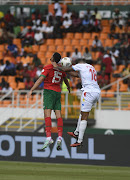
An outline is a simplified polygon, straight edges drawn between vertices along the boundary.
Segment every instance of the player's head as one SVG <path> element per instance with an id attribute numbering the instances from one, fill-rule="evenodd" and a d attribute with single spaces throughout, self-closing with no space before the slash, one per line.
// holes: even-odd
<path id="1" fill-rule="evenodd" d="M 57 63 L 61 60 L 61 55 L 58 53 L 56 52 L 52 55 L 51 60 L 52 61 L 53 61 Z"/>

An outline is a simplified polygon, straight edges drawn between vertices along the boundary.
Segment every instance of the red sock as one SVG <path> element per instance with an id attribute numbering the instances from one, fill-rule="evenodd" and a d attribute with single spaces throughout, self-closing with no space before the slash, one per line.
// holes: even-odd
<path id="1" fill-rule="evenodd" d="M 51 137 L 51 117 L 46 117 L 45 120 L 45 124 L 46 128 L 45 129 L 46 133 L 46 137 Z"/>
<path id="2" fill-rule="evenodd" d="M 58 132 L 58 136 L 61 136 L 62 138 L 63 128 L 63 119 L 62 118 L 58 118 L 57 120 Z"/>

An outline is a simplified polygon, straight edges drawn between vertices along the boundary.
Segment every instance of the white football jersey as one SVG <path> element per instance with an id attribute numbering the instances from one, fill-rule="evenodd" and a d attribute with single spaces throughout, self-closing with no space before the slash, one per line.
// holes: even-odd
<path id="1" fill-rule="evenodd" d="M 75 71 L 79 71 L 80 76 L 82 85 L 83 90 L 82 88 L 82 90 L 88 92 L 96 92 L 100 93 L 100 89 L 98 84 L 97 81 L 97 73 L 95 69 L 92 65 L 85 63 L 81 63 L 77 64 L 72 66 L 72 67 Z"/>

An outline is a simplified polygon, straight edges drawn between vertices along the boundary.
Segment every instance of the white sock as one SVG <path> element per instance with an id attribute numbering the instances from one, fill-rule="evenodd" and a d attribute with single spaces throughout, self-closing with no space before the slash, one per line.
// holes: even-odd
<path id="1" fill-rule="evenodd" d="M 45 138 L 50 141 L 51 139 L 51 137 L 49 137 Z"/>
<path id="2" fill-rule="evenodd" d="M 81 120 L 79 128 L 79 134 L 78 139 L 78 143 L 81 143 L 83 141 L 83 137 L 87 126 L 87 121 L 85 120 Z"/>
<path id="3" fill-rule="evenodd" d="M 76 130 L 74 132 L 75 135 L 78 135 L 79 133 L 79 128 L 81 120 L 81 115 L 80 113 L 79 118 L 77 124 Z"/>
<path id="4" fill-rule="evenodd" d="M 62 137 L 60 136 L 58 136 L 58 140 L 62 141 L 60 140 L 62 140 Z"/>

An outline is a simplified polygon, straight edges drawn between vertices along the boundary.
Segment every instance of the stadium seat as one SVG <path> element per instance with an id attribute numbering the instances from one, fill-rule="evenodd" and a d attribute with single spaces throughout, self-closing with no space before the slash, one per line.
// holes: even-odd
<path id="1" fill-rule="evenodd" d="M 110 33 L 110 27 L 103 27 L 102 32 L 103 33 Z"/>
<path id="2" fill-rule="evenodd" d="M 101 33 L 100 38 L 101 40 L 105 40 L 108 39 L 108 34 L 106 33 Z"/>
<path id="3" fill-rule="evenodd" d="M 109 39 L 106 39 L 105 43 L 105 47 L 112 47 L 113 45 L 113 40 Z"/>
<path id="4" fill-rule="evenodd" d="M 5 51 L 5 46 L 4 45 L 0 45 L 0 51 L 3 52 Z"/>
<path id="5" fill-rule="evenodd" d="M 46 44 L 49 45 L 54 45 L 54 39 L 47 39 Z"/>
<path id="6" fill-rule="evenodd" d="M 83 39 L 91 39 L 91 33 L 83 33 Z"/>
<path id="7" fill-rule="evenodd" d="M 74 38 L 75 39 L 81 40 L 83 35 L 81 34 L 83 33 L 75 33 Z"/>
<path id="8" fill-rule="evenodd" d="M 61 45 L 63 45 L 63 40 L 61 39 L 55 39 L 55 44 L 56 46 Z"/>
<path id="9" fill-rule="evenodd" d="M 45 56 L 45 57 L 49 59 L 50 62 L 50 58 L 52 57 L 52 52 L 50 52 L 48 51 Z"/>
<path id="10" fill-rule="evenodd" d="M 92 34 L 91 38 L 94 39 L 95 39 L 95 36 L 98 36 L 99 38 L 100 34 L 98 33 L 92 33 Z"/>
<path id="11" fill-rule="evenodd" d="M 64 39 L 63 42 L 64 47 L 65 46 L 69 46 L 71 43 L 71 39 Z"/>
<path id="12" fill-rule="evenodd" d="M 3 52 L 0 52 L 0 59 L 4 59 L 2 58 L 4 57 Z"/>
<path id="13" fill-rule="evenodd" d="M 67 33 L 66 35 L 66 39 L 74 39 L 74 33 Z"/>
<path id="14" fill-rule="evenodd" d="M 60 53 L 64 51 L 64 45 L 58 45 L 56 50 L 58 50 L 56 51 Z"/>
<path id="15" fill-rule="evenodd" d="M 47 45 L 41 45 L 40 48 L 40 52 L 46 52 L 47 50 Z"/>
<path id="16" fill-rule="evenodd" d="M 25 89 L 25 83 L 23 82 L 19 82 L 18 85 L 17 89 L 18 88 L 20 90 Z"/>
<path id="17" fill-rule="evenodd" d="M 15 76 L 8 76 L 8 82 L 10 83 L 11 82 L 15 82 Z"/>
<path id="18" fill-rule="evenodd" d="M 93 40 L 94 39 L 89 39 L 88 42 L 88 47 L 90 48 L 92 46 Z"/>
<path id="19" fill-rule="evenodd" d="M 72 46 L 65 46 L 65 52 L 73 52 L 74 51 Z"/>
<path id="20" fill-rule="evenodd" d="M 38 58 L 40 59 L 44 57 L 45 57 L 45 52 L 39 51 L 37 55 Z"/>
<path id="21" fill-rule="evenodd" d="M 11 100 L 4 100 L 2 106 L 5 107 L 9 107 L 7 106 L 11 105 Z"/>
<path id="22" fill-rule="evenodd" d="M 114 97 L 114 92 L 116 91 L 112 90 L 107 90 L 107 91 L 106 97 L 110 98 L 108 97 Z"/>
<path id="23" fill-rule="evenodd" d="M 109 20 L 105 19 L 103 19 L 102 21 L 101 19 L 101 24 L 104 28 L 104 26 L 108 26 L 109 24 Z"/>
<path id="24" fill-rule="evenodd" d="M 49 51 L 54 53 L 56 49 L 56 46 L 52 45 L 51 44 L 48 48 L 48 52 Z"/>
<path id="25" fill-rule="evenodd" d="M 106 90 L 101 90 L 101 97 L 106 97 Z"/>
<path id="26" fill-rule="evenodd" d="M 87 43 L 89 42 L 85 39 L 81 39 L 80 42 L 81 47 L 82 46 L 86 46 L 87 48 Z"/>
<path id="27" fill-rule="evenodd" d="M 34 45 L 33 44 L 32 49 L 33 54 L 37 53 L 38 51 L 39 53 L 39 45 Z"/>
<path id="28" fill-rule="evenodd" d="M 120 87 L 119 91 L 122 92 L 127 92 L 128 90 L 128 84 L 123 84 L 123 82 L 120 86 Z"/>
<path id="29" fill-rule="evenodd" d="M 75 46 L 79 46 L 80 44 L 79 45 L 79 40 L 77 39 L 73 39 L 71 45 Z"/>

